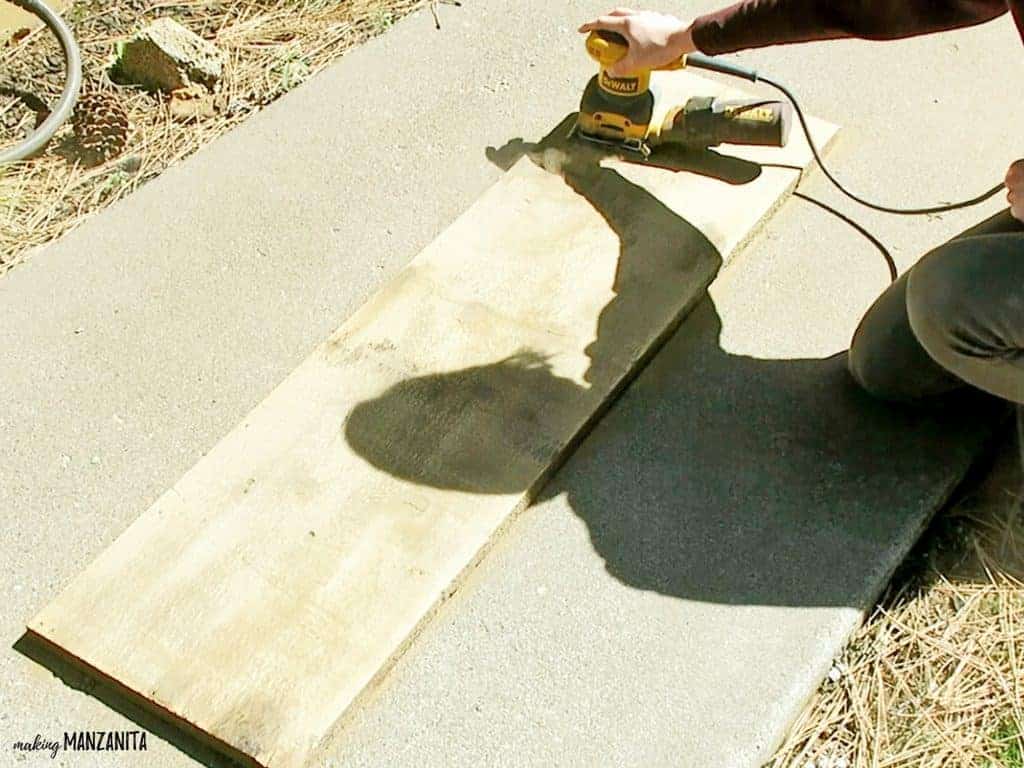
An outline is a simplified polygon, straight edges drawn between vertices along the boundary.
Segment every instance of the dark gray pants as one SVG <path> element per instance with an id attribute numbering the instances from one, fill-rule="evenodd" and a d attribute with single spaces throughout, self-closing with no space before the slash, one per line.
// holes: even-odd
<path id="1" fill-rule="evenodd" d="M 878 298 L 860 323 L 851 345 L 848 364 L 853 377 L 870 393 L 883 399 L 924 403 L 968 385 L 1016 403 L 1024 403 L 1024 225 L 1005 211 L 975 226 L 924 256 Z"/>

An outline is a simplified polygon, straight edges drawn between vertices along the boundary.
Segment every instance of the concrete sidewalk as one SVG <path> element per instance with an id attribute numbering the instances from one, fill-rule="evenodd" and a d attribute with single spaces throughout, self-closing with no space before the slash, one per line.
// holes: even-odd
<path id="1" fill-rule="evenodd" d="M 0 501 L 4 508 L 2 580 L 4 653 L 0 654 L 0 733 L 5 742 L 83 729 L 133 729 L 135 724 L 10 649 L 28 619 L 256 404 L 321 340 L 499 176 L 484 152 L 516 136 L 538 139 L 574 108 L 592 68 L 573 29 L 602 4 L 478 1 L 459 9 L 442 7 L 443 30 L 436 34 L 428 12 L 407 20 L 0 280 L 0 355 L 4 361 Z M 756 765 L 815 683 L 871 593 L 908 545 L 920 519 L 883 520 L 887 506 L 843 507 L 824 529 L 803 520 L 786 542 L 784 518 L 767 527 L 701 528 L 701 543 L 727 542 L 774 580 L 736 585 L 739 570 L 661 585 L 610 557 L 616 513 L 661 521 L 650 534 L 666 534 L 680 466 L 709 460 L 683 416 L 732 402 L 757 405 L 769 423 L 789 411 L 795 387 L 800 412 L 829 414 L 813 378 L 834 373 L 822 359 L 844 348 L 858 317 L 886 282 L 885 263 L 861 234 L 813 204 L 792 200 L 720 281 L 719 292 L 657 361 L 641 391 L 624 400 L 554 486 L 549 499 L 529 513 L 330 748 L 333 763 L 351 765 Z M 990 73 L 1011 72 L 1022 51 L 1014 27 L 1005 19 L 969 31 L 885 45 L 852 41 L 750 52 L 739 57 L 793 86 L 807 110 L 845 126 L 832 163 L 853 188 L 888 202 L 918 204 L 974 194 L 995 182 L 1014 158 L 1024 105 L 1004 100 Z M 846 204 L 813 176 L 803 191 L 847 211 L 886 243 L 901 266 L 998 206 L 929 220 L 875 217 Z M 182 766 L 214 760 L 152 738 L 146 755 L 120 756 L 123 765 Z M 627 507 L 625 474 L 643 479 L 648 506 Z M 856 424 L 824 419 L 820 430 L 838 447 Z M 61 755 L 68 766 L 110 765 L 107 754 Z M 753 443 L 762 450 L 765 488 L 778 472 L 767 443 Z M 721 632 L 729 627 L 765 631 L 763 638 L 737 633 L 725 644 Z M 857 555 L 828 573 L 826 555 Z M 722 435 L 741 426 L 725 416 L 715 422 Z M 695 13 L 698 6 L 667 2 L 664 9 Z M 713 665 L 730 668 L 731 677 L 707 676 Z M 786 365 L 755 364 L 765 358 L 804 361 Z M 681 370 L 695 352 L 706 365 Z"/>

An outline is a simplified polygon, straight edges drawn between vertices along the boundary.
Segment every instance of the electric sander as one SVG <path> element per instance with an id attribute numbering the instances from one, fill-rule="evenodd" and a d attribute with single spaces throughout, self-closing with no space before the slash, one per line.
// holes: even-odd
<path id="1" fill-rule="evenodd" d="M 612 77 L 606 70 L 628 54 L 628 40 L 616 32 L 600 30 L 591 33 L 585 42 L 588 53 L 600 65 L 600 71 L 587 85 L 571 135 L 575 134 L 589 141 L 638 152 L 646 161 L 654 147 L 673 144 L 682 148 L 703 149 L 725 143 L 781 147 L 786 145 L 794 112 L 814 159 L 827 179 L 842 193 L 859 204 L 881 212 L 903 215 L 928 215 L 961 209 L 987 201 L 1005 188 L 1002 182 L 974 198 L 931 206 L 910 208 L 881 205 L 854 194 L 838 180 L 824 163 L 807 120 L 795 96 L 786 86 L 755 71 L 718 58 L 696 53 L 687 54 L 656 69 L 675 70 L 692 67 L 763 83 L 781 92 L 789 102 L 762 100 L 727 101 L 714 98 L 691 97 L 684 105 L 671 106 L 657 124 L 654 116 L 660 112 L 656 96 L 651 89 L 651 70 L 641 70 L 622 77 Z"/>
<path id="2" fill-rule="evenodd" d="M 641 70 L 624 77 L 614 77 L 608 73 L 608 68 L 620 61 L 628 53 L 628 42 L 619 33 L 595 30 L 586 40 L 587 53 L 600 65 L 600 72 L 592 78 L 584 91 L 574 131 L 586 140 L 633 151 L 647 159 L 655 147 L 669 144 L 692 149 L 706 149 L 723 143 L 785 147 L 792 121 L 792 111 L 788 103 L 761 99 L 725 100 L 712 97 L 693 97 L 684 104 L 671 106 L 660 121 L 654 122 L 658 111 L 655 92 L 651 88 L 651 70 Z M 695 67 L 757 81 L 757 73 L 716 58 L 697 54 L 689 54 L 658 68 L 664 71 Z"/>

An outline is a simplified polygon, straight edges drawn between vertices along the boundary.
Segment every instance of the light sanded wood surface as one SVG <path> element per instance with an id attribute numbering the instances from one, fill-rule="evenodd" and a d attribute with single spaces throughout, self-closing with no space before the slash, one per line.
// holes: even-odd
<path id="1" fill-rule="evenodd" d="M 307 359 L 206 456 L 152 506 L 28 625 L 31 632 L 261 766 L 302 767 L 363 689 L 386 667 L 510 515 L 523 506 L 610 397 L 700 295 L 724 261 L 793 187 L 799 172 L 733 160 L 695 160 L 709 175 L 626 162 L 564 140 L 564 124 L 542 146 L 506 147 L 496 155 L 510 161 L 526 150 L 510 171 Z M 727 148 L 722 153 L 778 165 L 807 165 L 808 148 L 796 135 L 786 149 Z M 681 72 L 658 80 L 679 98 L 726 91 L 717 85 Z M 815 122 L 822 143 L 835 128 Z"/>

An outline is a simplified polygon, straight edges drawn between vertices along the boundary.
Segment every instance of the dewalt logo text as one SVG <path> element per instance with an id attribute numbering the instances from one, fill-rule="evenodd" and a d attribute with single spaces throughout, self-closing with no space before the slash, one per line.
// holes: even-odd
<path id="1" fill-rule="evenodd" d="M 639 89 L 639 80 L 636 78 L 613 78 L 602 73 L 601 82 L 601 86 L 607 90 L 621 94 L 629 95 L 638 93 Z"/>

